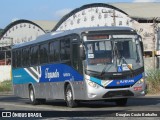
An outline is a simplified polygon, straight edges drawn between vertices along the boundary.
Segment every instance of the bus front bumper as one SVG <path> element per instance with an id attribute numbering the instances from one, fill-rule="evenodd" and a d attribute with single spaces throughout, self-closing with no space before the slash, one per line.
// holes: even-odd
<path id="1" fill-rule="evenodd" d="M 101 100 L 105 99 L 120 98 L 127 98 L 132 97 L 145 96 L 146 92 L 146 90 L 147 88 L 145 83 L 140 83 L 142 84 L 136 84 L 130 87 L 124 88 L 112 88 L 108 89 L 98 85 L 95 87 L 88 85 L 87 86 L 86 100 Z"/>

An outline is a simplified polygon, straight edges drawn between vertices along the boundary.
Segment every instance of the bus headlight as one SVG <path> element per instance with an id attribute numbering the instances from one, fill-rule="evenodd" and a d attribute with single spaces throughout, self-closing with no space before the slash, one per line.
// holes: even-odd
<path id="1" fill-rule="evenodd" d="M 141 84 L 144 83 L 144 79 L 142 77 L 137 83 L 137 84 Z"/>
<path id="2" fill-rule="evenodd" d="M 89 80 L 86 80 L 88 85 L 94 88 L 98 88 L 98 85 L 95 83 Z"/>

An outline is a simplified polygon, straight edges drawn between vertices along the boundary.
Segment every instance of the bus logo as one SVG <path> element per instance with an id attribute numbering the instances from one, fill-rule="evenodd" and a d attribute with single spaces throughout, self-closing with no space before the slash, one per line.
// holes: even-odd
<path id="1" fill-rule="evenodd" d="M 121 84 L 119 83 L 121 82 L 117 82 L 117 85 Z"/>
<path id="2" fill-rule="evenodd" d="M 55 78 L 59 78 L 59 71 L 58 73 L 57 68 L 55 72 L 49 72 L 49 68 L 46 68 L 45 73 L 45 78 L 48 78 L 50 82 L 50 79 Z"/>

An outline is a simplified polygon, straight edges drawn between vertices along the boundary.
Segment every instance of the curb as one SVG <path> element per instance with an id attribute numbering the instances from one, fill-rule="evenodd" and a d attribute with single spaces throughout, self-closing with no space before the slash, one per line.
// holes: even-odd
<path id="1" fill-rule="evenodd" d="M 147 96 L 160 96 L 160 94 L 146 94 L 148 95 L 144 95 Z"/>

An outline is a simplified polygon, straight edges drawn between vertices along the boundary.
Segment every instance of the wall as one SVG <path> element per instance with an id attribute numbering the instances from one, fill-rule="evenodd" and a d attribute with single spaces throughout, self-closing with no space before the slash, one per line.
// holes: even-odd
<path id="1" fill-rule="evenodd" d="M 137 33 L 141 35 L 143 42 L 144 47 L 144 51 L 154 51 L 156 48 L 155 44 L 153 40 L 154 36 L 155 36 L 153 28 L 153 23 L 138 23 L 134 22 L 133 27 L 137 32 Z"/>
<path id="2" fill-rule="evenodd" d="M 10 65 L 6 65 L 4 66 L 0 66 L 0 82 L 7 80 L 11 80 L 11 66 Z"/>

